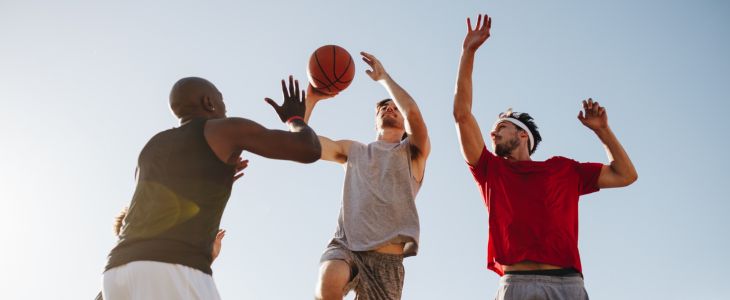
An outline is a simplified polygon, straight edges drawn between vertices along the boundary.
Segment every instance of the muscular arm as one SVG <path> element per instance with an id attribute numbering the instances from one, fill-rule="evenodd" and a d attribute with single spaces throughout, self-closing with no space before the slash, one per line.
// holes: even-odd
<path id="1" fill-rule="evenodd" d="M 474 58 L 477 50 L 486 40 L 489 36 L 489 31 L 491 27 L 491 20 L 485 14 L 483 26 L 481 23 L 481 14 L 475 30 L 471 28 L 471 21 L 467 18 L 468 32 L 464 42 L 463 49 L 460 61 L 455 90 L 453 113 L 463 157 L 469 164 L 474 165 L 477 163 L 485 144 L 481 131 L 477 122 L 472 113 L 472 77 Z"/>
<path id="2" fill-rule="evenodd" d="M 425 161 L 430 153 L 430 142 L 426 125 L 423 119 L 422 115 L 418 106 L 411 96 L 398 84 L 394 81 L 390 75 L 386 74 L 383 79 L 378 80 L 388 92 L 396 105 L 405 117 L 405 129 L 410 137 L 411 145 L 417 148 L 417 157 L 413 158 Z"/>
<path id="3" fill-rule="evenodd" d="M 288 123 L 289 131 L 268 129 L 251 120 L 240 118 L 227 118 L 223 119 L 210 120 L 206 126 L 206 137 L 213 150 L 221 158 L 230 159 L 231 155 L 246 151 L 269 158 L 295 161 L 303 163 L 311 163 L 319 159 L 321 155 L 321 146 L 314 131 L 301 120 L 295 120 Z"/>
<path id="4" fill-rule="evenodd" d="M 347 156 L 349 152 L 349 148 L 352 142 L 349 140 L 341 140 L 335 141 L 323 136 L 318 136 L 318 138 L 322 148 L 321 159 L 342 164 L 347 162 Z M 326 95 L 316 92 L 310 84 L 307 91 L 307 96 L 305 100 L 306 108 L 304 116 L 304 120 L 308 123 L 315 106 L 320 101 L 333 97 L 335 95 Z"/>
<path id="5" fill-rule="evenodd" d="M 609 165 L 604 165 L 598 179 L 598 184 L 599 188 L 605 188 L 624 187 L 629 185 L 638 179 L 638 175 L 628 155 L 610 128 L 594 132 L 605 146 L 608 159 L 610 161 Z"/>
<path id="6" fill-rule="evenodd" d="M 405 119 L 405 130 L 410 137 L 410 142 L 412 154 L 412 167 L 413 176 L 420 182 L 424 177 L 426 159 L 430 153 L 431 147 L 427 129 L 421 113 L 416 103 L 410 95 L 397 83 L 392 78 L 386 71 L 381 62 L 373 55 L 365 52 L 361 52 L 362 58 L 373 70 L 366 70 L 366 74 L 375 81 L 380 83 L 387 91 L 398 109 L 403 115 Z"/>
<path id="7" fill-rule="evenodd" d="M 629 157 L 621 144 L 608 125 L 606 110 L 596 102 L 589 98 L 583 102 L 584 111 L 579 112 L 578 118 L 583 124 L 595 133 L 604 145 L 610 163 L 602 167 L 598 180 L 598 187 L 603 188 L 625 187 L 638 180 L 638 174 Z"/>

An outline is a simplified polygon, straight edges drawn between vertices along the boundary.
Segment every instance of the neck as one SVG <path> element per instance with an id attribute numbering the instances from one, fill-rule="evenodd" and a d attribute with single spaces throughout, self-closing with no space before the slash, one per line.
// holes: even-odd
<path id="1" fill-rule="evenodd" d="M 208 113 L 193 113 L 195 114 L 190 114 L 183 116 L 179 117 L 180 126 L 188 123 L 195 118 L 205 118 L 209 119 L 216 118 L 216 116 L 212 114 Z"/>
<path id="2" fill-rule="evenodd" d="M 505 157 L 510 161 L 531 161 L 531 158 L 528 151 L 525 149 L 519 148 L 521 149 L 516 149 L 513 151 L 508 155 Z"/>
<path id="3" fill-rule="evenodd" d="M 377 140 L 380 141 L 384 141 L 393 143 L 397 143 L 400 142 L 404 132 L 402 130 L 398 130 L 389 128 L 381 128 L 378 132 Z"/>

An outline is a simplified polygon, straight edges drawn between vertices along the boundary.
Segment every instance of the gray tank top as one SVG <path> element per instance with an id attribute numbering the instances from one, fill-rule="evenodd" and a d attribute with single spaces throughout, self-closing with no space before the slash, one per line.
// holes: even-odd
<path id="1" fill-rule="evenodd" d="M 343 199 L 334 240 L 346 245 L 351 251 L 369 251 L 391 243 L 406 243 L 404 256 L 411 256 L 417 254 L 420 229 L 418 216 L 415 203 L 415 198 L 420 186 L 411 172 L 411 155 L 409 137 L 399 143 L 393 143 L 378 141 L 366 145 L 356 142 L 351 144 L 345 169 L 346 173 L 343 191 Z"/>

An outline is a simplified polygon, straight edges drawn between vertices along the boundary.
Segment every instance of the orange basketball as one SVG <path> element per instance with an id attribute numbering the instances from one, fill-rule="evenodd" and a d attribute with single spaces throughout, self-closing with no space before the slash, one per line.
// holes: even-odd
<path id="1" fill-rule="evenodd" d="M 307 71 L 309 82 L 313 87 L 315 91 L 325 94 L 332 95 L 338 93 L 348 87 L 354 78 L 355 72 L 354 62 L 350 54 L 342 47 L 335 45 L 325 45 L 314 51 L 309 60 Z"/>

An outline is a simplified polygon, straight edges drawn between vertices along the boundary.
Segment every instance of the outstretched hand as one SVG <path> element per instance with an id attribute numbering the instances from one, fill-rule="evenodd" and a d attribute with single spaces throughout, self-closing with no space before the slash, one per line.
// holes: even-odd
<path id="1" fill-rule="evenodd" d="M 470 18 L 467 18 L 467 24 L 468 32 L 464 40 L 463 47 L 464 50 L 476 51 L 490 36 L 491 23 L 492 21 L 490 17 L 486 14 L 482 17 L 480 13 L 476 26 L 473 29 Z"/>
<path id="2" fill-rule="evenodd" d="M 587 99 L 582 101 L 583 106 L 583 110 L 579 112 L 578 118 L 583 125 L 594 131 L 602 129 L 608 128 L 608 124 L 606 111 L 604 107 L 600 106 L 598 102 L 594 102 L 591 97 Z"/>
<path id="3" fill-rule="evenodd" d="M 298 80 L 294 80 L 290 74 L 289 79 L 289 84 L 288 88 L 284 80 L 281 81 L 284 100 L 283 104 L 280 106 L 273 100 L 269 98 L 265 98 L 265 101 L 271 105 L 284 123 L 291 118 L 296 116 L 303 117 L 306 109 L 305 103 L 306 95 L 305 91 L 299 89 L 299 84 Z"/>
<path id="4" fill-rule="evenodd" d="M 382 64 L 374 55 L 364 52 L 359 52 L 362 56 L 363 61 L 369 65 L 373 70 L 366 70 L 365 73 L 375 81 L 378 81 L 387 78 L 388 75 L 384 68 Z"/>

